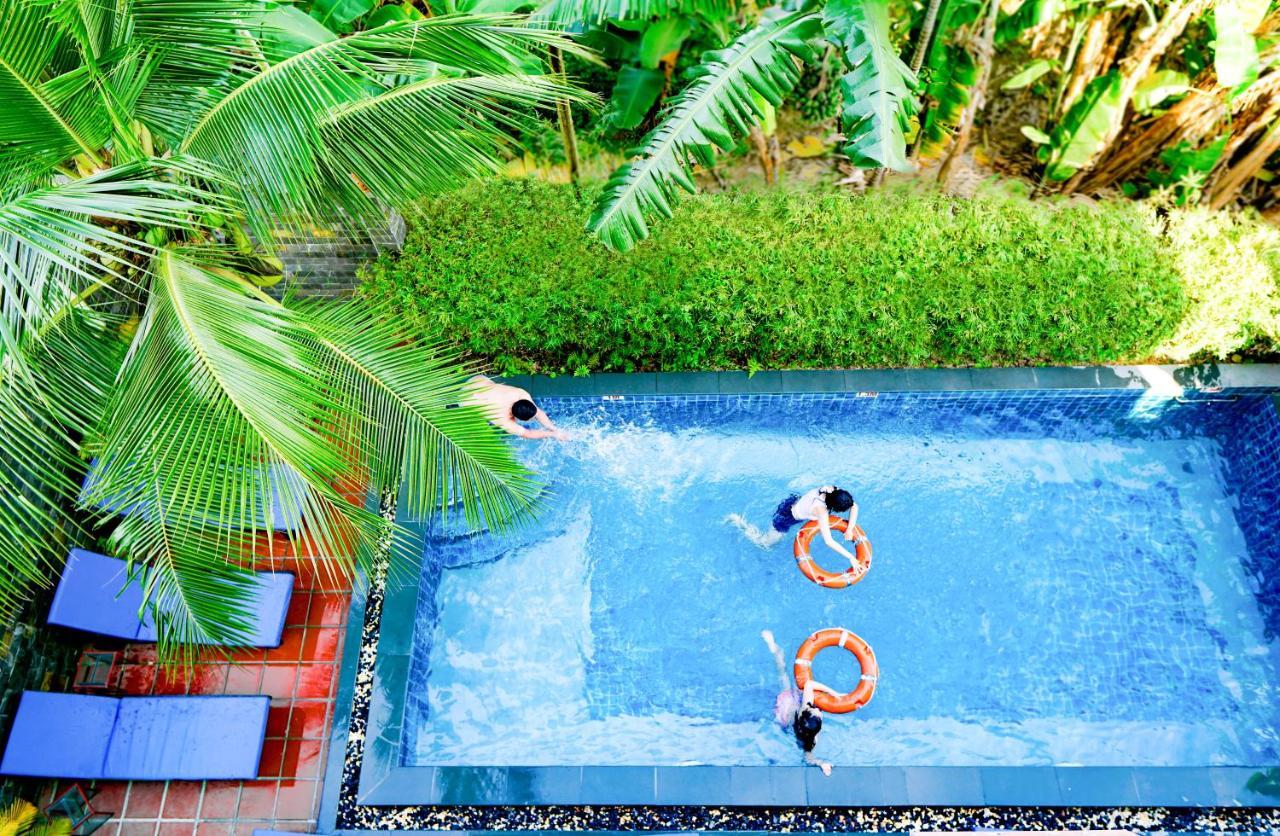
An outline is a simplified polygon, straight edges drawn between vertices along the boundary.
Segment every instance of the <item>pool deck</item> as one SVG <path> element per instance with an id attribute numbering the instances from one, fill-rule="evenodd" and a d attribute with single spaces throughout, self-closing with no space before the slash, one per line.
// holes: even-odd
<path id="1" fill-rule="evenodd" d="M 804 767 L 402 767 L 400 737 L 412 631 L 381 631 L 381 623 L 413 623 L 419 574 L 402 565 L 391 580 L 380 574 L 353 597 L 325 777 L 319 824 L 324 831 L 427 830 L 439 829 L 736 830 L 810 829 L 873 830 L 1008 828 L 1110 829 L 1261 832 L 1280 830 L 1280 797 L 1253 790 L 1280 782 L 1280 770 L 1268 782 L 1260 768 L 1214 767 L 895 767 L 837 768 L 830 779 Z M 1280 394 L 1280 366 L 1267 365 L 1052 368 L 725 372 L 507 378 L 538 397 L 623 397 L 677 395 L 920 392 L 1060 390 L 1139 390 L 1198 399 L 1236 392 Z"/>
<path id="2" fill-rule="evenodd" d="M 279 648 L 238 651 L 228 660 L 202 662 L 186 673 L 157 667 L 154 644 L 126 644 L 115 693 L 124 695 L 259 694 L 271 697 L 259 775 L 255 781 L 60 781 L 49 784 L 40 800 L 43 805 L 73 783 L 79 783 L 90 793 L 93 809 L 115 815 L 95 833 L 104 836 L 248 836 L 256 829 L 313 832 L 317 830 L 323 774 L 329 747 L 338 682 L 337 671 L 351 603 L 350 582 L 333 576 L 308 558 L 294 555 L 286 538 L 276 534 L 270 544 L 264 539 L 257 544 L 256 568 L 294 572 L 296 580 Z M 348 495 L 359 496 L 362 492 L 347 486 Z"/>

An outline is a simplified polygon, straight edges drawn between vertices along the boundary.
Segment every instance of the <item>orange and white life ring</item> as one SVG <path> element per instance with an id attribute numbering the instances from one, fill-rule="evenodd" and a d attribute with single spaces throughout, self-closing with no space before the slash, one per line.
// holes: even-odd
<path id="1" fill-rule="evenodd" d="M 814 705 L 823 711 L 838 714 L 853 712 L 869 703 L 875 691 L 879 674 L 877 661 L 871 647 L 859 636 L 842 628 L 826 628 L 813 633 L 798 649 L 793 671 L 797 686 L 802 691 L 812 678 L 811 669 L 813 659 L 820 650 L 829 647 L 839 647 L 850 651 L 860 663 L 861 675 L 857 687 L 851 692 L 838 696 L 819 691 L 814 693 Z"/>
<path id="2" fill-rule="evenodd" d="M 861 526 L 854 526 L 855 537 L 853 541 L 857 566 L 838 573 L 830 572 L 817 565 L 811 554 L 811 545 L 814 538 L 821 530 L 817 519 L 806 523 L 797 534 L 793 544 L 793 553 L 800 571 L 810 580 L 824 587 L 836 589 L 852 586 L 862 580 L 871 567 L 872 553 L 870 542 Z M 833 515 L 828 517 L 831 530 L 843 533 L 848 529 L 848 520 Z"/>

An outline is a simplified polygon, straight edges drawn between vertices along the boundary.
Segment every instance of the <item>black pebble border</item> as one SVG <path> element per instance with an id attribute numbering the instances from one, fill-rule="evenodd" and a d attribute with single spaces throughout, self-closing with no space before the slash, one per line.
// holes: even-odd
<path id="1" fill-rule="evenodd" d="M 670 806 L 373 806 L 357 804 L 357 790 L 367 723 L 386 578 L 386 549 L 369 585 L 337 811 L 338 830 L 542 830 L 827 831 L 1103 830 L 1280 833 L 1280 808 L 1188 807 L 873 807 L 851 808 L 814 807 L 798 808 Z M 393 503 L 383 500 L 382 515 L 390 521 L 395 517 Z"/>

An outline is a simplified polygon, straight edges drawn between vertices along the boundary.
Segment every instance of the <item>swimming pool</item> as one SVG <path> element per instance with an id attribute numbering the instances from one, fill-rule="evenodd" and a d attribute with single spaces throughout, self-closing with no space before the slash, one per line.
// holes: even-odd
<path id="1" fill-rule="evenodd" d="M 1280 763 L 1280 605 L 1276 593 L 1274 513 L 1280 425 L 1269 397 L 1247 393 L 1189 403 L 1148 391 L 996 392 L 706 396 L 546 399 L 546 410 L 581 437 L 575 443 L 526 445 L 523 452 L 554 490 L 554 502 L 536 526 L 504 540 L 435 529 L 427 535 L 411 642 L 398 758 L 405 766 L 795 765 L 799 750 L 769 719 L 777 680 L 759 630 L 770 628 L 789 654 L 813 629 L 844 625 L 874 646 L 882 673 L 874 701 L 856 714 L 828 718 L 817 753 L 840 766 L 1248 766 Z M 797 572 L 788 540 L 764 553 L 720 521 L 736 511 L 763 525 L 782 496 L 831 480 L 854 491 L 875 550 L 874 568 L 861 584 L 846 590 L 819 589 Z M 852 685 L 849 659 L 828 650 L 816 662 L 817 676 L 835 686 Z"/>

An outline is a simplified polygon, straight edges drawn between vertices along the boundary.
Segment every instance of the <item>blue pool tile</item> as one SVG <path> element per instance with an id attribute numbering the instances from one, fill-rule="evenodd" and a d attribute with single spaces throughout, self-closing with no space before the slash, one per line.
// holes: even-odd
<path id="1" fill-rule="evenodd" d="M 582 767 L 581 802 L 585 804 L 654 804 L 656 797 L 656 779 L 654 767 L 627 766 L 600 766 L 596 767 Z"/>
<path id="2" fill-rule="evenodd" d="M 527 783 L 512 784 L 512 772 L 519 772 L 502 767 L 439 767 L 436 771 L 436 796 L 439 804 L 479 804 L 532 803 L 531 793 L 527 792 Z"/>
<path id="3" fill-rule="evenodd" d="M 1217 803 L 1217 792 L 1211 780 L 1211 774 L 1207 768 L 1179 767 L 1148 767 L 1134 769 L 1139 801 L 1142 805 L 1165 806 L 1209 806 Z"/>
<path id="4" fill-rule="evenodd" d="M 1063 804 L 1055 770 L 1051 767 L 984 767 L 979 770 L 985 804 L 994 805 L 1041 806 L 1055 806 Z"/>
<path id="5" fill-rule="evenodd" d="M 835 767 L 830 776 L 824 776 L 819 768 L 809 767 L 804 772 L 808 804 L 818 806 L 876 806 L 886 803 L 882 787 L 881 769 L 876 767 Z"/>
<path id="6" fill-rule="evenodd" d="M 1123 767 L 1056 767 L 1059 788 L 1064 803 L 1070 805 L 1096 806 L 1101 805 L 1127 805 L 1140 803 L 1133 769 Z"/>
<path id="7" fill-rule="evenodd" d="M 1213 767 L 1209 769 L 1211 783 L 1215 792 L 1217 804 L 1224 806 L 1247 806 L 1270 807 L 1280 806 L 1280 768 Z"/>
<path id="8" fill-rule="evenodd" d="M 978 768 L 965 767 L 904 767 L 908 801 L 913 804 L 950 806 L 961 805 L 983 804 L 983 789 Z"/>
<path id="9" fill-rule="evenodd" d="M 804 805 L 806 798 L 805 768 L 800 767 L 744 766 L 729 768 L 730 778 L 730 802 L 736 806 Z"/>
<path id="10" fill-rule="evenodd" d="M 656 782 L 656 803 L 660 805 L 694 805 L 712 803 L 718 799 L 722 800 L 729 796 L 731 785 L 729 766 L 665 766 L 655 768 Z"/>

